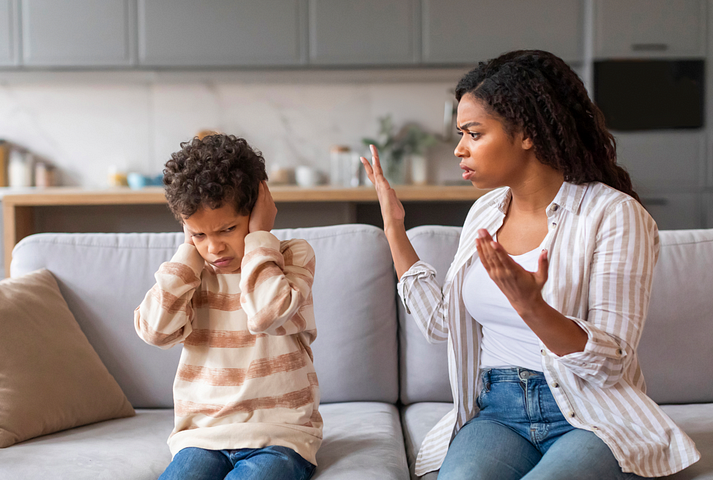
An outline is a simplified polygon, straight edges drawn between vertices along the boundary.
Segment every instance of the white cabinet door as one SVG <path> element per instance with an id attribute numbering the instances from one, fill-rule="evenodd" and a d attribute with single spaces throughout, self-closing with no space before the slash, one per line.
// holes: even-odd
<path id="1" fill-rule="evenodd" d="M 702 195 L 699 193 L 663 193 L 643 195 L 639 193 L 642 203 L 657 223 L 659 230 L 690 229 L 697 229 L 703 227 L 702 203 Z"/>
<path id="2" fill-rule="evenodd" d="M 129 66 L 134 63 L 135 5 L 134 0 L 22 0 L 21 7 L 22 28 L 23 66 Z"/>
<path id="3" fill-rule="evenodd" d="M 667 130 L 665 131 L 627 132 L 613 132 L 617 142 L 618 161 L 630 172 L 635 189 L 647 192 L 657 192 L 662 190 L 700 188 L 705 186 L 705 134 L 702 130 L 685 131 Z"/>
<path id="4" fill-rule="evenodd" d="M 550 51 L 571 63 L 581 62 L 583 58 L 583 30 L 584 8 L 581 0 L 422 0 L 422 50 L 423 62 L 438 64 L 474 64 L 497 56 L 505 52 L 518 49 L 538 49 Z"/>
<path id="5" fill-rule="evenodd" d="M 310 64 L 323 65 L 412 65 L 418 61 L 417 48 L 418 0 L 309 0 L 309 58 Z"/>
<path id="6" fill-rule="evenodd" d="M 662 58 L 683 57 L 705 57 L 706 47 L 706 0 L 595 0 L 595 57 L 601 58 L 652 57 Z"/>
<path id="7" fill-rule="evenodd" d="M 17 13 L 17 5 L 16 0 L 0 0 L 0 66 L 13 66 L 18 64 L 19 60 L 18 50 L 19 38 L 18 33 L 19 29 Z"/>
<path id="8" fill-rule="evenodd" d="M 298 65 L 306 62 L 306 0 L 139 0 L 138 7 L 139 31 L 139 64 L 146 66 L 209 66 Z"/>

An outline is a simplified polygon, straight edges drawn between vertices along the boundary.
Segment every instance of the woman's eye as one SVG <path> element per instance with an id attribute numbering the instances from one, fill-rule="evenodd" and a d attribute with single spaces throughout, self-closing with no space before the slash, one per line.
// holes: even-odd
<path id="1" fill-rule="evenodd" d="M 463 134 L 463 132 L 459 130 L 457 130 L 456 133 L 458 136 L 462 136 Z"/>
<path id="2" fill-rule="evenodd" d="M 469 135 L 474 139 L 476 139 L 481 135 L 477 132 L 469 132 Z"/>

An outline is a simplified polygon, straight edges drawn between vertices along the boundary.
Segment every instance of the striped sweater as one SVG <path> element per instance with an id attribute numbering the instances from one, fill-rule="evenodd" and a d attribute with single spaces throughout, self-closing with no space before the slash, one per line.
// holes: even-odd
<path id="1" fill-rule="evenodd" d="M 656 224 L 642 206 L 632 198 L 601 183 L 576 185 L 565 182 L 547 209 L 548 229 L 544 244 L 549 253 L 549 276 L 543 291 L 545 301 L 580 326 L 589 335 L 584 351 L 558 356 L 541 344 L 542 368 L 557 404 L 571 425 L 593 432 L 609 446 L 623 470 L 647 477 L 664 476 L 678 471 L 697 461 L 700 455 L 691 439 L 648 397 L 636 353 L 648 307 L 654 268 L 658 255 L 659 244 Z M 427 435 L 417 456 L 416 474 L 421 475 L 440 468 L 452 438 L 467 421 L 478 414 L 477 406 L 481 328 L 469 315 L 464 305 L 462 291 L 465 273 L 477 257 L 475 241 L 479 227 L 494 235 L 503 223 L 511 197 L 509 188 L 501 188 L 486 194 L 474 204 L 465 222 L 456 255 L 441 287 L 436 282 L 434 268 L 423 262 L 416 262 L 400 279 L 398 290 L 406 308 L 414 317 L 423 334 L 431 343 L 448 341 L 449 376 L 455 406 Z"/>
<path id="2" fill-rule="evenodd" d="M 267 231 L 247 234 L 240 274 L 217 274 L 204 261 L 192 245 L 183 243 L 170 261 L 162 264 L 155 276 L 156 282 L 135 312 L 135 329 L 145 342 L 165 349 L 183 342 L 183 348 L 174 383 L 175 428 L 167 441 L 173 455 L 187 446 L 214 450 L 264 447 L 273 445 L 291 448 L 308 461 L 316 465 L 315 456 L 322 439 L 322 419 L 318 410 L 319 389 L 310 346 L 316 336 L 311 290 L 315 266 L 314 251 L 305 240 L 280 241 Z"/>

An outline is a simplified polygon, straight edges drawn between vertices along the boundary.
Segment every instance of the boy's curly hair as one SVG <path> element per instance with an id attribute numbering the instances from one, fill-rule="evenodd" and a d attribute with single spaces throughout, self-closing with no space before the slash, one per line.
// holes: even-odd
<path id="1" fill-rule="evenodd" d="M 260 152 L 251 148 L 245 139 L 223 134 L 214 134 L 202 138 L 196 137 L 190 141 L 181 143 L 181 150 L 172 154 L 163 171 L 163 182 L 168 205 L 175 217 L 181 222 L 192 215 L 201 207 L 220 208 L 225 202 L 232 203 L 238 215 L 249 215 L 258 197 L 260 182 L 267 180 L 264 158 Z"/>

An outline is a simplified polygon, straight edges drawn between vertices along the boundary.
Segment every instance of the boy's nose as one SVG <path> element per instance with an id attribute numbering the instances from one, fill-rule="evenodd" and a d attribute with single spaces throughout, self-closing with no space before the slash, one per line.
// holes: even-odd
<path id="1" fill-rule="evenodd" d="M 208 252 L 211 254 L 217 254 L 223 251 L 224 246 L 223 242 L 217 241 L 211 241 L 209 244 L 208 248 Z"/>

